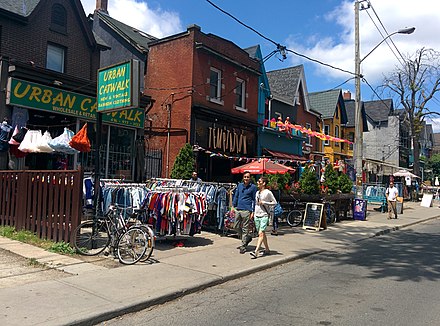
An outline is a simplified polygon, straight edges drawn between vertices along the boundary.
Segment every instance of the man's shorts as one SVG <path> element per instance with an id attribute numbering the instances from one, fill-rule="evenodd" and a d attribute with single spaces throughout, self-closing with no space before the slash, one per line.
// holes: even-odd
<path id="1" fill-rule="evenodd" d="M 269 223 L 269 217 L 268 215 L 264 215 L 264 216 L 254 218 L 255 223 L 255 227 L 257 231 L 258 232 L 265 232 L 266 229 Z"/>

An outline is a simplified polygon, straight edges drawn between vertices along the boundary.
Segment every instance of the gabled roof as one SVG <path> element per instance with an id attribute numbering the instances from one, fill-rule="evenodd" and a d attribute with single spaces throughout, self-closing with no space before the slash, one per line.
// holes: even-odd
<path id="1" fill-rule="evenodd" d="M 135 28 L 125 24 L 109 16 L 108 14 L 101 10 L 94 11 L 102 22 L 103 21 L 106 24 L 114 31 L 135 47 L 142 52 L 148 52 L 148 43 L 152 41 L 159 39 Z"/>
<path id="2" fill-rule="evenodd" d="M 292 105 L 296 105 L 300 99 L 300 88 L 302 87 L 304 93 L 305 99 L 304 107 L 306 111 L 310 111 L 311 108 L 309 104 L 307 94 L 308 94 L 303 65 L 299 65 L 297 66 L 291 67 L 267 72 L 267 76 L 268 78 L 271 91 L 275 96 L 288 100 Z"/>
<path id="3" fill-rule="evenodd" d="M 393 103 L 391 99 L 387 99 L 383 100 L 367 101 L 364 102 L 364 106 L 367 117 L 376 122 L 384 121 L 388 121 L 388 116 L 392 115 L 396 112 L 394 112 Z"/>
<path id="4" fill-rule="evenodd" d="M 345 124 L 347 121 L 347 115 L 341 89 L 335 89 L 326 91 L 309 93 L 309 102 L 312 109 L 321 113 L 323 119 L 329 119 L 333 118 L 338 104 L 339 102 L 341 109 L 341 123 Z"/>
<path id="5" fill-rule="evenodd" d="M 0 6 L 1 10 L 7 11 L 22 17 L 27 17 L 32 13 L 35 8 L 40 2 L 42 0 L 18 0 L 14 1 L 8 0 L 0 0 Z"/>
<path id="6" fill-rule="evenodd" d="M 355 127 L 355 101 L 351 99 L 349 100 L 344 100 L 345 104 L 345 107 L 347 115 L 347 120 L 346 127 Z M 362 103 L 361 101 L 361 110 L 363 126 L 363 130 L 364 132 L 368 131 L 368 127 L 365 110 L 363 101 Z"/>
<path id="7" fill-rule="evenodd" d="M 298 65 L 300 66 L 291 67 L 283 69 L 271 71 L 267 72 L 267 74 L 270 86 L 273 93 L 277 94 L 289 99 L 293 103 L 295 103 L 295 100 L 298 95 L 298 89 L 300 81 L 302 75 L 303 65 Z"/>
<path id="8" fill-rule="evenodd" d="M 6 12 L 11 15 L 24 20 L 22 21 L 27 21 L 28 17 L 32 14 L 37 6 L 41 3 L 45 4 L 47 2 L 40 0 L 18 0 L 14 1 L 8 0 L 0 0 L 0 12 Z M 71 0 L 65 5 L 71 4 L 76 11 L 77 17 L 81 23 L 81 27 L 86 36 L 87 40 L 91 46 L 95 46 L 96 42 L 90 27 L 87 22 L 85 13 L 82 5 L 80 0 Z"/>

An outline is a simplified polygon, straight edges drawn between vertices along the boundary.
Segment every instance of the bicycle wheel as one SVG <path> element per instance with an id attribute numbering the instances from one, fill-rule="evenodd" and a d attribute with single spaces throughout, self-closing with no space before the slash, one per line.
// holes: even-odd
<path id="1" fill-rule="evenodd" d="M 120 236 L 118 240 L 117 247 L 117 255 L 120 262 L 127 265 L 134 264 L 140 260 L 144 255 L 146 251 L 147 247 L 148 239 L 148 235 L 139 227 L 133 226 Z"/>
<path id="2" fill-rule="evenodd" d="M 108 231 L 107 226 L 105 222 L 100 220 L 88 220 L 80 224 L 75 230 L 73 234 L 73 244 L 75 248 L 78 253 L 83 255 L 90 256 L 98 255 L 106 249 L 110 242 L 110 235 Z"/>
<path id="3" fill-rule="evenodd" d="M 152 229 L 152 228 L 145 224 L 140 224 L 139 227 L 146 233 L 147 237 L 147 242 L 146 251 L 144 255 L 141 259 L 140 261 L 144 262 L 148 260 L 151 256 L 153 252 L 155 244 L 155 237 L 154 232 Z"/>
<path id="4" fill-rule="evenodd" d="M 336 212 L 334 207 L 330 206 L 329 206 L 325 208 L 326 218 L 327 225 L 332 224 L 336 222 Z"/>
<path id="5" fill-rule="evenodd" d="M 294 210 L 290 211 L 287 217 L 287 222 L 289 226 L 294 227 L 299 226 L 301 223 L 303 219 L 303 216 L 301 211 L 299 210 Z"/>

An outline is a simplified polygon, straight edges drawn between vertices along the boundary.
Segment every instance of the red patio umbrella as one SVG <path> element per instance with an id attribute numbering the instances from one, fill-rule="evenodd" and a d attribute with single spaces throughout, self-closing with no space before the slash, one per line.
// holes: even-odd
<path id="1" fill-rule="evenodd" d="M 290 172 L 294 173 L 295 169 L 281 164 L 272 162 L 267 159 L 262 159 L 240 166 L 231 169 L 231 173 L 236 174 L 241 174 L 247 171 L 253 174 L 284 174 Z"/>

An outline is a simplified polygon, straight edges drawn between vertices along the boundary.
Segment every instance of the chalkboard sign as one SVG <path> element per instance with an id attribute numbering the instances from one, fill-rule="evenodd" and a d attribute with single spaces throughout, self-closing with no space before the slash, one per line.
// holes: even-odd
<path id="1" fill-rule="evenodd" d="M 323 210 L 324 204 L 314 203 L 307 203 L 306 206 L 305 214 L 303 222 L 303 229 L 310 229 L 318 231 L 321 229 L 322 225 L 321 225 L 323 213 Z"/>

